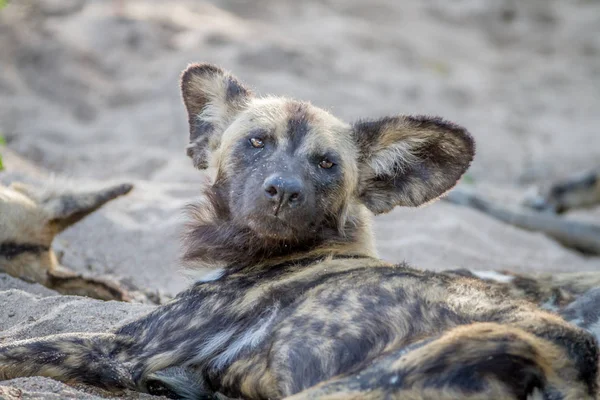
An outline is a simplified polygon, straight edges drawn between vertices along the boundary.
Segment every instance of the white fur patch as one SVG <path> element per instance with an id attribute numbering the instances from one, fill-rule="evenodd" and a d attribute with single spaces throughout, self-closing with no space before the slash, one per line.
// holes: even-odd
<path id="1" fill-rule="evenodd" d="M 542 392 L 539 388 L 533 388 L 535 389 L 531 393 L 527 395 L 527 400 L 542 400 L 545 398 Z"/>
<path id="2" fill-rule="evenodd" d="M 195 265 L 190 263 L 185 265 L 189 268 L 179 270 L 181 271 L 179 272 L 192 282 L 208 282 L 215 281 L 221 278 L 225 274 L 225 269 L 221 268 L 199 268 Z"/>
<path id="3" fill-rule="evenodd" d="M 207 390 L 202 384 L 202 378 L 194 373 L 193 370 L 188 370 L 184 368 L 176 367 L 171 367 L 152 374 L 147 379 L 155 379 L 160 381 L 184 399 L 198 399 L 206 396 Z"/>
<path id="4" fill-rule="evenodd" d="M 513 276 L 505 275 L 501 273 L 495 271 L 477 270 L 470 270 L 474 275 L 481 279 L 494 281 L 501 283 L 510 283 L 514 278 Z"/>
<path id="5" fill-rule="evenodd" d="M 259 345 L 265 338 L 270 331 L 270 328 L 278 312 L 278 308 L 276 307 L 270 309 L 267 315 L 263 317 L 254 325 L 249 329 L 239 338 L 232 343 L 226 350 L 221 353 L 212 361 L 212 365 L 215 369 L 219 370 L 225 367 L 236 358 L 236 356 L 246 348 L 252 349 Z"/>
<path id="6" fill-rule="evenodd" d="M 220 269 L 215 269 L 210 271 L 203 275 L 197 280 L 200 282 L 207 282 L 214 281 L 219 279 L 224 275 L 225 271 L 224 269 L 218 268 Z"/>
<path id="7" fill-rule="evenodd" d="M 222 346 L 236 333 L 236 329 L 232 328 L 225 331 L 220 332 L 216 334 L 204 341 L 198 346 L 196 355 L 189 360 L 185 365 L 193 365 L 199 363 L 201 363 L 211 356 Z"/>
<path id="8" fill-rule="evenodd" d="M 224 125 L 226 121 L 226 112 L 227 108 L 222 100 L 216 105 L 214 101 L 206 104 L 202 110 L 197 116 L 197 120 L 211 123 L 215 127 L 217 131 L 223 131 L 225 127 Z"/>
<path id="9" fill-rule="evenodd" d="M 379 151 L 370 161 L 370 165 L 376 175 L 388 174 L 394 167 L 394 165 L 407 166 L 416 162 L 416 156 L 411 152 L 412 148 L 411 143 L 400 142 Z"/>

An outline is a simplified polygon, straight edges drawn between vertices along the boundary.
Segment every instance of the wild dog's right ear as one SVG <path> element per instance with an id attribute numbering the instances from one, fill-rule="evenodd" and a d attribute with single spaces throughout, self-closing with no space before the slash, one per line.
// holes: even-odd
<path id="1" fill-rule="evenodd" d="M 191 64 L 183 73 L 181 79 L 181 87 L 183 99 L 188 115 L 190 134 L 190 142 L 187 148 L 187 155 L 192 158 L 195 168 L 204 169 L 208 167 L 210 153 L 217 148 L 220 142 L 222 133 L 233 120 L 236 114 L 245 108 L 252 93 L 234 77 L 220 68 L 210 64 L 200 63 L 202 64 Z"/>

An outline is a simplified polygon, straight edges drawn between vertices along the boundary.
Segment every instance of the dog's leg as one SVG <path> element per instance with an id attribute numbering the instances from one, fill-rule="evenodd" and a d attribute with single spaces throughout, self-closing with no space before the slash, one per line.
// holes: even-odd
<path id="1" fill-rule="evenodd" d="M 128 357 L 127 353 L 130 343 L 128 338 L 111 334 L 98 334 L 79 333 L 75 334 L 64 334 L 14 342 L 9 344 L 0 346 L 0 380 L 34 376 L 44 376 L 68 383 L 79 383 L 90 384 L 110 390 L 134 389 L 135 385 L 130 371 L 125 362 Z"/>
<path id="2" fill-rule="evenodd" d="M 519 329 L 492 323 L 479 323 L 456 328 L 433 340 L 426 340 L 382 357 L 358 372 L 328 381 L 290 397 L 294 400 L 307 399 L 429 399 L 434 400 L 457 399 L 537 399 L 548 398 L 591 399 L 586 383 L 579 380 L 577 368 L 564 350 L 550 342 Z"/>
<path id="3" fill-rule="evenodd" d="M 97 299 L 104 300 L 131 301 L 130 294 L 116 282 L 99 278 L 87 277 L 76 273 L 60 265 L 53 270 L 48 272 L 47 286 L 52 289 L 66 295 L 74 295 L 85 296 Z"/>

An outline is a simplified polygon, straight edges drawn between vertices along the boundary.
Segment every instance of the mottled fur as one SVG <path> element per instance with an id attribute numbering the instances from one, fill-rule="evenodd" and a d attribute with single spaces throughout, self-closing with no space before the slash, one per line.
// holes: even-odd
<path id="1" fill-rule="evenodd" d="M 242 398 L 411 399 L 584 399 L 597 397 L 598 351 L 594 336 L 527 300 L 512 295 L 507 287 L 460 272 L 436 273 L 384 262 L 376 258 L 370 227 L 371 213 L 383 213 L 398 205 L 416 206 L 437 198 L 452 187 L 468 167 L 474 154 L 474 142 L 464 128 L 437 118 L 397 116 L 348 124 L 309 104 L 281 98 L 256 98 L 236 79 L 213 65 L 191 65 L 182 76 L 182 91 L 190 122 L 189 154 L 198 168 L 215 167 L 216 177 L 200 204 L 192 208 L 184 258 L 189 265 L 216 268 L 212 278 L 199 281 L 171 302 L 109 334 L 71 334 L 0 345 L 0 379 L 41 374 L 69 382 L 82 382 L 111 389 L 130 388 L 176 398 L 210 398 L 215 392 Z"/>
<path id="2" fill-rule="evenodd" d="M 542 273 L 525 275 L 512 273 L 507 271 L 481 274 L 481 272 L 464 270 L 449 271 L 449 273 L 481 278 L 487 282 L 496 284 L 500 289 L 506 291 L 507 295 L 517 298 L 521 298 L 539 305 L 543 309 L 555 312 L 571 323 L 587 330 L 600 340 L 600 272 L 550 273 Z"/>

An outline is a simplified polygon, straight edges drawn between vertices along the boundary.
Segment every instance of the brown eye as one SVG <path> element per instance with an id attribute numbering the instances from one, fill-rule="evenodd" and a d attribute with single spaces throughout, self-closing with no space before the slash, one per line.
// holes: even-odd
<path id="1" fill-rule="evenodd" d="M 256 148 L 263 148 L 264 146 L 264 142 L 260 139 L 256 138 L 252 138 L 249 140 L 252 146 Z"/>
<path id="2" fill-rule="evenodd" d="M 319 163 L 319 167 L 324 169 L 328 169 L 332 168 L 334 164 L 330 161 L 326 159 L 324 159 Z"/>

